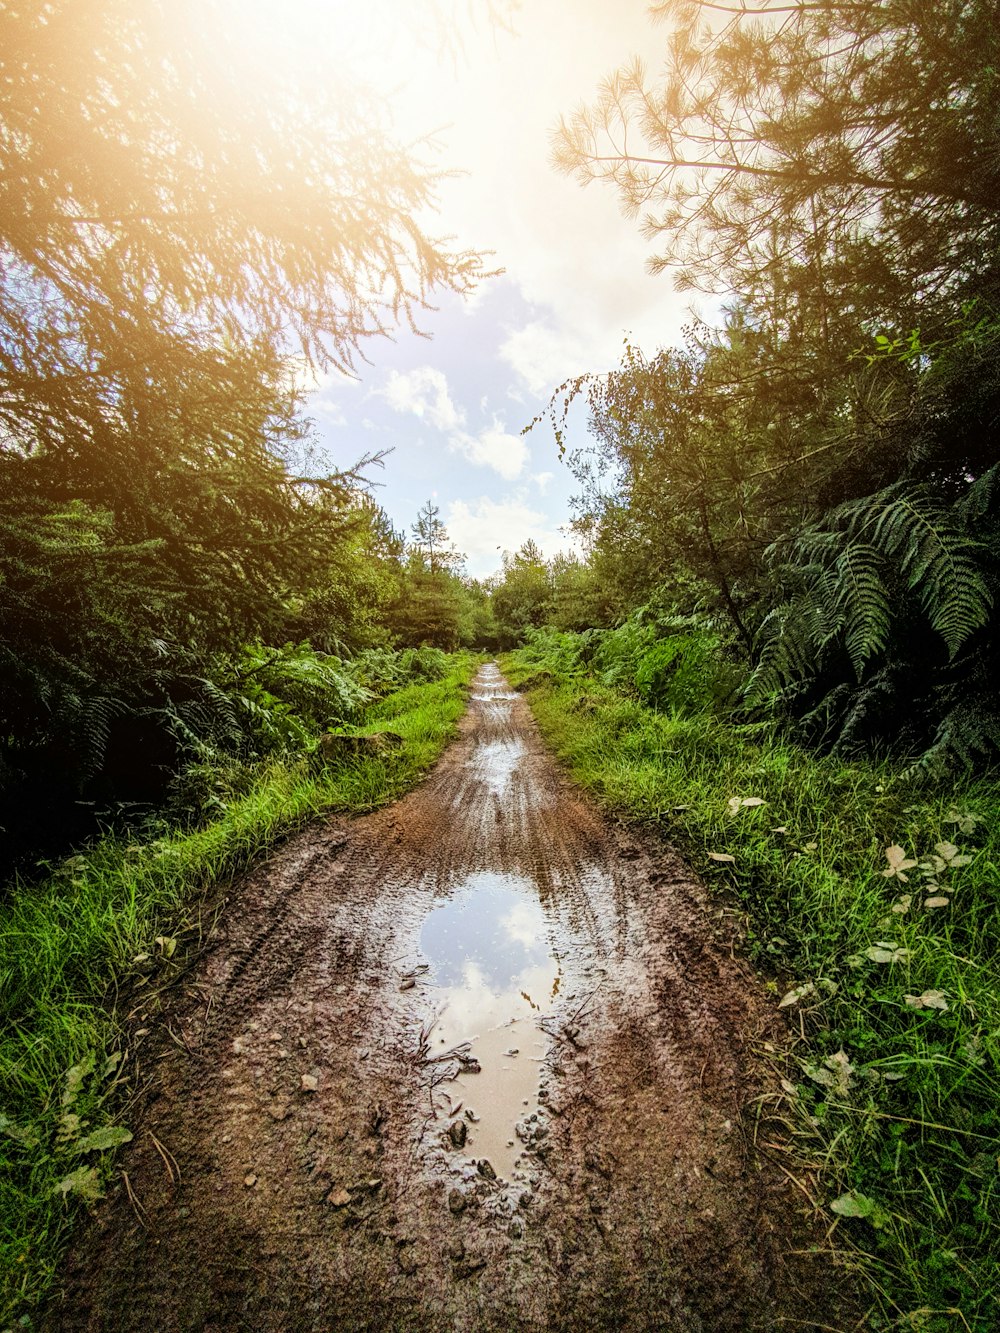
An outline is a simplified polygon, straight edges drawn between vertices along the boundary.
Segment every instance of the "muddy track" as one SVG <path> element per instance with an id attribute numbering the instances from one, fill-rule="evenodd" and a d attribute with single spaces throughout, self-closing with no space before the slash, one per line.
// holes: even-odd
<path id="1" fill-rule="evenodd" d="M 118 1190 L 78 1238 L 49 1327 L 97 1330 L 619 1330 L 731 1331 L 808 1328 L 818 1307 L 823 1328 L 838 1327 L 834 1277 L 798 1215 L 801 1196 L 748 1144 L 746 1110 L 763 1089 L 754 1049 L 782 1031 L 752 972 L 732 954 L 732 928 L 672 851 L 614 827 L 560 777 L 523 703 L 490 666 L 479 674 L 459 737 L 422 787 L 389 809 L 361 819 L 333 821 L 300 834 L 235 890 L 220 932 L 170 1019 L 187 1052 L 165 1043 L 124 1161 L 135 1203 Z"/>

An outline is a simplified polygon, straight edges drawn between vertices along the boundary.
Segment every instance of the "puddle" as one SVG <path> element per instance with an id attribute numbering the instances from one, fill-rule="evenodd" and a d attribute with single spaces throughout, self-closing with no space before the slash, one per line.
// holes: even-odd
<path id="1" fill-rule="evenodd" d="M 509 789 L 515 773 L 521 765 L 525 752 L 523 742 L 518 738 L 492 740 L 478 746 L 469 765 L 476 777 L 494 794 L 499 797 L 505 796 Z"/>
<path id="2" fill-rule="evenodd" d="M 476 1119 L 467 1120 L 466 1158 L 488 1158 L 498 1175 L 508 1180 L 518 1177 L 517 1162 L 522 1148 L 515 1126 L 537 1116 L 540 1067 L 548 1043 L 537 1022 L 551 1007 L 560 985 L 560 966 L 549 942 L 549 929 L 534 883 L 526 877 L 485 871 L 472 874 L 455 888 L 453 897 L 431 910 L 423 924 L 419 949 L 430 966 L 430 1000 L 436 1019 L 429 1042 L 431 1058 L 469 1042 L 468 1057 L 478 1062 L 481 1072 L 463 1072 L 438 1090 L 444 1111 L 450 1102 L 472 1112 Z"/>

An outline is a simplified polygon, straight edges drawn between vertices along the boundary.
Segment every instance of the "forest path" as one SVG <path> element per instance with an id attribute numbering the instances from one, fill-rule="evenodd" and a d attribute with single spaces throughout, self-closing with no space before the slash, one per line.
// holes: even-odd
<path id="1" fill-rule="evenodd" d="M 762 1090 L 755 1044 L 780 1037 L 781 1025 L 750 969 L 732 955 L 732 925 L 669 849 L 611 824 L 562 779 L 523 703 L 491 665 L 479 672 L 459 737 L 421 788 L 383 812 L 308 828 L 235 888 L 219 934 L 169 1018 L 185 1052 L 165 1041 L 123 1164 L 143 1219 L 120 1189 L 80 1234 L 50 1326 L 96 1330 L 449 1330 L 672 1330 L 701 1333 L 810 1327 L 811 1297 L 831 1282 L 824 1257 L 790 1258 L 815 1240 L 796 1219 L 802 1196 L 747 1143 L 745 1109 Z M 822 1327 L 836 1326 L 830 1286 Z"/>

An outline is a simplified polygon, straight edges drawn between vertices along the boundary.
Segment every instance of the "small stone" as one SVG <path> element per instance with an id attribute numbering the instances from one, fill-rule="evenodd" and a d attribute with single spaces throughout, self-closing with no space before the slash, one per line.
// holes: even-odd
<path id="1" fill-rule="evenodd" d="M 464 1211 L 467 1205 L 467 1199 L 463 1192 L 457 1188 L 452 1188 L 449 1193 L 448 1200 L 450 1211 L 456 1215 Z"/>
<path id="2" fill-rule="evenodd" d="M 452 1144 L 455 1149 L 461 1149 L 465 1146 L 467 1139 L 467 1125 L 465 1121 L 461 1120 L 455 1120 L 449 1125 L 448 1134 Z"/>
<path id="3" fill-rule="evenodd" d="M 256 1185 L 258 1177 L 251 1172 L 244 1177 L 244 1186 L 248 1188 L 252 1188 Z"/>
<path id="4" fill-rule="evenodd" d="M 414 977 L 406 977 L 401 983 L 399 987 L 400 992 L 404 992 L 415 987 L 416 983 Z"/>
<path id="5" fill-rule="evenodd" d="M 319 1081 L 318 1077 L 313 1074 L 303 1074 L 301 1077 L 301 1091 L 309 1093 L 314 1093 L 318 1091 Z"/>
<path id="6" fill-rule="evenodd" d="M 451 1259 L 456 1262 L 461 1261 L 465 1256 L 465 1245 L 461 1239 L 455 1239 L 449 1244 L 448 1252 Z"/>
<path id="7" fill-rule="evenodd" d="M 350 1193 L 342 1187 L 333 1187 L 326 1197 L 326 1202 L 335 1208 L 341 1208 L 347 1206 L 351 1201 L 352 1197 Z"/>
<path id="8" fill-rule="evenodd" d="M 491 1163 L 486 1159 L 482 1159 L 477 1164 L 477 1169 L 480 1175 L 486 1180 L 495 1181 L 497 1178 L 496 1172 Z"/>
<path id="9" fill-rule="evenodd" d="M 482 1269 L 486 1266 L 486 1260 L 482 1258 L 478 1259 L 467 1259 L 455 1265 L 454 1272 L 456 1279 L 462 1280 L 469 1277 Z"/>

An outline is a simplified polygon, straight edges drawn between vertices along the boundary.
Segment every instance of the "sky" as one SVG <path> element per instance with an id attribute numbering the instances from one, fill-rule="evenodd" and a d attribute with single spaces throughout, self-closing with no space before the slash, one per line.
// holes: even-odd
<path id="1" fill-rule="evenodd" d="M 550 165 L 550 137 L 559 118 L 590 98 L 601 80 L 638 53 L 655 69 L 668 36 L 638 0 L 525 0 L 512 34 L 483 23 L 463 25 L 460 54 L 416 42 L 402 19 L 414 9 L 400 0 L 370 0 L 349 6 L 355 71 L 385 92 L 399 133 L 408 142 L 434 132 L 438 165 L 463 173 L 442 183 L 439 215 L 426 221 L 435 234 L 455 236 L 459 246 L 491 251 L 490 266 L 505 270 L 464 301 L 448 293 L 420 321 L 425 338 L 401 330 L 394 340 L 369 341 L 355 382 L 335 372 L 320 380 L 307 404 L 322 450 L 336 466 L 347 467 L 363 454 L 392 449 L 376 478 L 376 497 L 399 530 L 408 530 L 422 504 L 433 499 L 472 576 L 485 577 L 500 568 L 502 554 L 533 538 L 547 555 L 572 548 L 569 502 L 577 487 L 546 424 L 521 434 L 566 377 L 614 367 L 626 333 L 647 352 L 677 342 L 692 313 L 691 293 L 675 293 L 669 275 L 650 276 L 643 266 L 651 250 L 636 221 L 622 216 L 613 190 L 599 183 L 583 188 Z M 333 40 L 339 0 L 298 0 L 317 40 Z M 571 444 L 585 442 L 585 417 L 575 415 Z"/>

